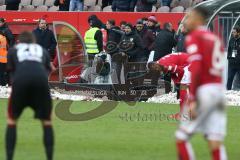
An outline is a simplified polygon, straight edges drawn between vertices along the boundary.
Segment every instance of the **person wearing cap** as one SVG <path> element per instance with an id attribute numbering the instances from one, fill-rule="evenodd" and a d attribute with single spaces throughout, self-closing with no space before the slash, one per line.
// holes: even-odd
<path id="1" fill-rule="evenodd" d="M 142 19 L 138 19 L 140 20 L 137 20 L 136 26 L 136 30 L 138 34 L 139 34 L 143 41 L 145 54 L 143 58 L 147 59 L 148 58 L 150 53 L 154 48 L 154 42 L 156 37 L 155 37 L 154 33 L 150 30 L 149 30 L 145 27 Z"/>
<path id="2" fill-rule="evenodd" d="M 157 18 L 153 15 L 152 15 L 148 17 L 147 26 L 148 29 L 151 30 L 156 36 L 157 29 L 156 31 Z"/>
<path id="3" fill-rule="evenodd" d="M 51 59 L 54 59 L 55 55 L 56 46 L 57 44 L 53 31 L 48 28 L 48 24 L 46 20 L 47 19 L 40 18 L 38 22 L 38 27 L 32 31 L 32 32 L 36 38 L 37 44 L 38 44 L 42 47 L 47 50 Z"/>
<path id="4" fill-rule="evenodd" d="M 8 44 L 7 48 L 9 48 L 13 46 L 14 46 L 15 42 L 14 35 L 13 37 L 12 31 L 11 31 L 6 23 L 4 18 L 0 18 L 0 31 L 2 31 L 5 36 L 6 36 Z"/>

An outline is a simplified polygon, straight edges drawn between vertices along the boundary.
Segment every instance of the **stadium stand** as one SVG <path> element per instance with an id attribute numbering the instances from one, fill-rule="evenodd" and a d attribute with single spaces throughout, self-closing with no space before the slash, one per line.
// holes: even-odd
<path id="1" fill-rule="evenodd" d="M 158 7 L 157 12 L 170 12 L 170 8 L 167 6 L 163 6 L 159 8 Z"/>
<path id="2" fill-rule="evenodd" d="M 45 5 L 49 7 L 53 6 L 54 4 L 54 0 L 46 0 L 44 4 Z"/>
<path id="3" fill-rule="evenodd" d="M 32 0 L 32 5 L 35 6 L 42 6 L 44 4 L 44 0 Z"/>
<path id="4" fill-rule="evenodd" d="M 37 6 L 37 9 L 36 7 L 34 11 L 48 11 L 48 6 L 44 5 L 40 5 L 41 6 Z"/>
<path id="5" fill-rule="evenodd" d="M 0 0 L 0 5 L 4 5 L 5 4 L 5 0 Z"/>
<path id="6" fill-rule="evenodd" d="M 184 12 L 184 10 L 185 10 L 183 6 L 179 6 L 174 8 L 170 11 L 172 12 L 176 12 L 176 13 L 180 12 Z"/>
<path id="7" fill-rule="evenodd" d="M 0 7 L 0 11 L 5 11 L 6 9 L 6 5 L 1 5 Z"/>
<path id="8" fill-rule="evenodd" d="M 169 6 L 162 6 L 161 4 L 161 0 L 157 0 L 159 1 L 153 6 L 152 11 L 153 12 L 182 12 L 187 11 L 193 6 L 203 1 L 204 0 L 172 0 L 171 7 Z M 59 9 L 58 7 L 54 6 L 54 0 L 21 0 L 20 6 L 19 9 L 20 11 L 58 11 Z M 84 11 L 95 11 L 112 12 L 112 10 L 111 5 L 107 6 L 106 7 L 102 6 L 102 0 L 85 0 L 84 3 Z M 0 0 L 0 10 L 2 11 L 6 10 L 5 1 L 6 0 Z M 136 7 L 135 10 L 136 12 Z"/>

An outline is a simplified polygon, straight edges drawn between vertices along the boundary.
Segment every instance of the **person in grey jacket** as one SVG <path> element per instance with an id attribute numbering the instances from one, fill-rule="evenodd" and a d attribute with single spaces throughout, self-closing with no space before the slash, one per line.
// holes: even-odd
<path id="1" fill-rule="evenodd" d="M 137 2 L 137 0 L 113 0 L 112 5 L 112 9 L 113 11 L 122 12 L 134 12 L 134 9 Z"/>

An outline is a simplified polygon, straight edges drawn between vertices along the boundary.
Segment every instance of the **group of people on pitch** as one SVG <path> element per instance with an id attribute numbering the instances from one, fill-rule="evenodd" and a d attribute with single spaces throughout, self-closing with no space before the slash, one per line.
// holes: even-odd
<path id="1" fill-rule="evenodd" d="M 205 8 L 198 7 L 194 9 L 188 14 L 184 24 L 189 33 L 186 39 L 186 45 L 187 53 L 176 53 L 168 55 L 155 62 L 149 62 L 147 67 L 151 70 L 156 70 L 162 73 L 172 73 L 172 78 L 175 83 L 180 85 L 180 112 L 177 116 L 181 122 L 176 132 L 176 143 L 179 160 L 191 160 L 195 159 L 192 147 L 188 140 L 197 132 L 201 132 L 208 142 L 212 157 L 212 160 L 227 160 L 227 155 L 223 143 L 226 132 L 226 115 L 224 107 L 224 88 L 222 78 L 224 67 L 225 56 L 223 50 L 223 46 L 220 39 L 204 27 L 207 18 L 209 14 Z M 46 51 L 36 43 L 34 36 L 28 32 L 24 32 L 18 37 L 20 43 L 9 50 L 8 57 L 7 68 L 12 74 L 12 90 L 11 97 L 9 102 L 6 135 L 6 154 L 7 160 L 12 160 L 16 143 L 17 135 L 17 122 L 21 114 L 26 106 L 31 106 L 35 113 L 35 117 L 41 120 L 44 132 L 43 133 L 44 144 L 47 157 L 47 160 L 53 160 L 54 142 L 54 135 L 51 120 L 52 104 L 48 84 L 48 74 L 51 70 L 50 59 Z M 186 115 L 190 118 L 186 119 Z"/>

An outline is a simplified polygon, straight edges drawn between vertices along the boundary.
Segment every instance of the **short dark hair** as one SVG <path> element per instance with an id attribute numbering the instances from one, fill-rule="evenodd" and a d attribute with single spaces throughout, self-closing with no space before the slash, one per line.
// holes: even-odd
<path id="1" fill-rule="evenodd" d="M 128 23 L 125 21 L 121 21 L 120 23 L 120 27 L 122 25 L 126 25 Z"/>
<path id="2" fill-rule="evenodd" d="M 147 17 L 143 17 L 142 20 L 144 21 L 148 21 L 148 18 Z"/>
<path id="3" fill-rule="evenodd" d="M 133 25 L 130 23 L 126 23 L 125 25 L 126 27 L 130 27 L 132 31 L 134 29 Z"/>
<path id="4" fill-rule="evenodd" d="M 0 22 L 5 23 L 5 19 L 1 17 L 0 20 Z"/>
<path id="5" fill-rule="evenodd" d="M 202 6 L 198 7 L 197 7 L 192 10 L 195 12 L 196 12 L 206 21 L 210 16 L 211 15 L 210 10 L 205 7 L 200 7 Z"/>
<path id="6" fill-rule="evenodd" d="M 171 23 L 169 22 L 165 23 L 164 22 L 163 29 L 168 30 L 171 28 Z"/>
<path id="7" fill-rule="evenodd" d="M 108 22 L 113 26 L 115 26 L 115 20 L 111 19 L 109 19 Z"/>
<path id="8" fill-rule="evenodd" d="M 239 26 L 235 26 L 234 29 L 234 31 L 235 29 L 237 33 L 240 33 L 240 27 Z"/>
<path id="9" fill-rule="evenodd" d="M 36 39 L 34 35 L 32 35 L 34 34 L 28 31 L 25 31 L 21 33 L 18 37 L 18 39 L 20 43 L 26 43 L 30 44 L 31 43 L 35 43 L 36 41 Z"/>

